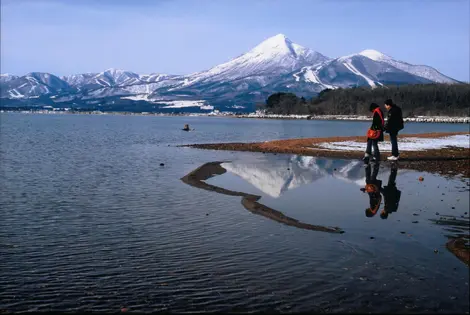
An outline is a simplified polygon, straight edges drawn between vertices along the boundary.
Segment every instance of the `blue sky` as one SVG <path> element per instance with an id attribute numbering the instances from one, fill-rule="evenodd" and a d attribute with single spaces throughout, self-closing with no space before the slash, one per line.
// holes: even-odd
<path id="1" fill-rule="evenodd" d="M 59 75 L 88 72 L 99 72 L 108 68 L 117 68 L 142 73 L 158 73 L 185 74 L 204 70 L 244 53 L 268 37 L 282 33 L 298 44 L 318 51 L 330 57 L 337 57 L 358 52 L 365 49 L 375 49 L 395 58 L 415 64 L 426 64 L 434 67 L 443 73 L 459 80 L 469 81 L 469 56 L 470 0 L 384 0 L 378 1 L 328 0 L 133 0 L 1 0 L 1 72 L 21 75 L 33 71 L 50 72 Z"/>

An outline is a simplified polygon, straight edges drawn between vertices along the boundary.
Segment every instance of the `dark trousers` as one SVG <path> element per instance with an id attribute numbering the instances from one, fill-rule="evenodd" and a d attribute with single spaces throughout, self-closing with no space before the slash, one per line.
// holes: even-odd
<path id="1" fill-rule="evenodd" d="M 396 157 L 400 156 L 399 155 L 398 145 L 397 138 L 398 132 L 390 132 L 390 138 L 392 149 L 392 155 Z"/>
<path id="2" fill-rule="evenodd" d="M 396 186 L 397 169 L 398 168 L 392 168 L 391 171 L 391 173 L 388 180 L 388 186 L 393 187 L 391 186 Z"/>
<path id="3" fill-rule="evenodd" d="M 380 160 L 380 153 L 377 140 L 369 139 L 367 141 L 366 153 L 370 155 L 372 155 L 372 146 L 374 150 L 374 156 L 376 160 Z"/>

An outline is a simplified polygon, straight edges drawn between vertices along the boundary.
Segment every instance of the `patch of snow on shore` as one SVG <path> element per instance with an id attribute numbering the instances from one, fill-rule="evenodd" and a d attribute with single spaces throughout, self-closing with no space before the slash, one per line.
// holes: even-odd
<path id="1" fill-rule="evenodd" d="M 149 101 L 148 99 L 148 95 L 146 94 L 138 94 L 140 95 L 130 96 L 121 97 L 121 99 L 127 99 L 137 101 Z"/>
<path id="2" fill-rule="evenodd" d="M 207 105 L 204 100 L 198 100 L 194 101 L 186 100 L 183 100 L 179 101 L 165 101 L 157 102 L 157 104 L 163 104 L 168 105 L 161 108 L 177 108 L 196 107 L 202 107 L 207 106 Z"/>
<path id="3" fill-rule="evenodd" d="M 421 151 L 433 149 L 439 149 L 447 147 L 451 147 L 470 148 L 470 135 L 458 135 L 441 138 L 399 138 L 398 141 L 399 151 Z M 344 141 L 342 142 L 321 143 L 316 146 L 323 149 L 337 151 L 364 151 L 366 147 L 366 142 L 348 141 Z M 379 149 L 382 151 L 391 151 L 391 144 L 388 140 L 383 142 L 379 142 Z"/>

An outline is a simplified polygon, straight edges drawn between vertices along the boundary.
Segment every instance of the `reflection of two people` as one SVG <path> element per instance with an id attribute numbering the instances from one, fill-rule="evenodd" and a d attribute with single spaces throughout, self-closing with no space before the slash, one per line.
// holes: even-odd
<path id="1" fill-rule="evenodd" d="M 377 179 L 378 171 L 379 173 L 380 163 L 375 163 L 373 168 L 368 164 L 365 170 L 366 180 L 366 186 L 360 190 L 369 195 L 370 207 L 365 210 L 366 217 L 372 217 L 376 215 L 382 201 L 382 194 L 384 199 L 384 207 L 380 214 L 381 219 L 387 219 L 389 214 L 397 211 L 401 195 L 401 191 L 397 189 L 396 185 L 397 167 L 392 167 L 387 186 L 382 187 L 382 181 Z"/>

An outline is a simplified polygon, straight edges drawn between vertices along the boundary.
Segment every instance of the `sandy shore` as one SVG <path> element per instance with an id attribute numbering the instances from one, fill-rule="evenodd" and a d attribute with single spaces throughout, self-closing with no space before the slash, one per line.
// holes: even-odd
<path id="1" fill-rule="evenodd" d="M 252 143 L 226 143 L 200 144 L 184 145 L 193 148 L 215 150 L 242 151 L 270 153 L 295 154 L 309 156 L 338 158 L 345 159 L 361 159 L 364 155 L 366 137 L 329 137 L 327 138 L 311 138 L 280 140 Z M 433 149 L 415 150 L 402 151 L 400 155 L 400 159 L 399 163 L 401 168 L 406 168 L 446 175 L 462 175 L 465 177 L 470 177 L 470 149 L 462 147 L 445 147 Z M 440 140 L 446 137 L 462 135 L 468 135 L 468 132 L 452 132 L 447 133 L 409 134 L 399 136 L 399 141 L 406 141 L 412 138 L 425 139 Z M 331 150 L 323 148 L 324 144 L 340 143 L 343 142 L 355 142 L 364 143 L 364 149 L 360 150 Z M 390 152 L 384 150 L 381 154 L 381 159 L 385 161 Z M 385 141 L 389 141 L 388 135 L 385 135 Z"/>

